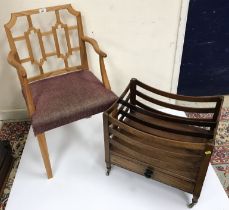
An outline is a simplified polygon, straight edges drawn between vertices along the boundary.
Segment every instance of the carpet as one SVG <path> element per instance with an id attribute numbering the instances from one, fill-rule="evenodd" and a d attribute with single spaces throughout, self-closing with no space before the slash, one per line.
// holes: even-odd
<path id="1" fill-rule="evenodd" d="M 16 173 L 20 160 L 24 147 L 30 127 L 30 122 L 28 121 L 6 121 L 8 122 L 3 122 L 3 124 L 2 128 L 0 132 L 0 141 L 9 141 L 10 144 L 12 149 L 12 154 L 14 159 L 11 171 L 10 170 L 9 176 L 6 182 L 5 187 L 2 194 L 0 198 L 0 210 L 4 210 L 9 196 L 10 192 Z"/>
<path id="2" fill-rule="evenodd" d="M 1 196 L 0 201 L 0 210 L 4 210 L 9 196 L 10 192 L 16 173 L 24 147 L 26 141 L 30 126 L 30 121 L 17 122 L 13 121 L 13 122 L 8 121 L 4 123 L 0 132 L 0 141 L 9 141 L 13 151 L 14 163 L 8 179 L 6 183 L 5 188 Z M 216 143 L 215 150 L 212 156 L 211 163 L 223 186 L 229 198 L 229 108 L 224 108 L 222 112 L 217 134 L 216 139 Z M 188 115 L 188 117 L 201 117 L 197 114 L 191 114 L 193 115 Z M 211 117 L 208 115 L 201 115 L 202 118 L 206 118 Z"/>

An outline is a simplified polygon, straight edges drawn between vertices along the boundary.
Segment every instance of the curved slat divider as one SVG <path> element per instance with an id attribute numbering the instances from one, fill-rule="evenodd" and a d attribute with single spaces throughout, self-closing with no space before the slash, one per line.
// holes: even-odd
<path id="1" fill-rule="evenodd" d="M 157 94 L 165 97 L 177 100 L 187 101 L 192 102 L 220 102 L 218 101 L 223 100 L 218 96 L 202 96 L 200 97 L 186 96 L 174 94 L 162 91 L 147 85 L 143 83 L 136 79 L 135 82 L 135 84 L 143 88 L 144 89 Z"/>
<path id="2" fill-rule="evenodd" d="M 166 149 L 162 148 L 154 147 L 156 146 L 152 143 L 144 144 L 144 142 L 142 139 L 130 136 L 129 134 L 124 132 L 120 130 L 115 129 L 110 127 L 109 130 L 110 134 L 112 134 L 116 137 L 123 140 L 124 141 L 133 146 L 135 146 L 143 150 L 148 151 L 149 155 L 159 154 L 163 156 L 163 158 L 166 156 L 173 158 L 179 158 L 179 160 L 178 161 L 182 159 L 186 159 L 186 160 L 195 162 L 196 161 L 201 161 L 199 160 L 203 157 L 202 156 L 198 154 L 188 153 L 180 153 L 171 149 L 171 150 Z M 114 139 L 114 137 L 111 138 Z"/>
<path id="3" fill-rule="evenodd" d="M 167 103 L 165 102 L 160 101 L 156 99 L 152 98 L 145 94 L 138 91 L 136 91 L 136 95 L 140 97 L 145 100 L 157 105 L 168 108 L 172 109 L 186 112 L 203 113 L 214 113 L 215 109 L 216 108 L 196 108 L 181 106 L 176 105 Z"/>
<path id="4" fill-rule="evenodd" d="M 205 121 L 203 120 L 181 117 L 176 117 L 178 116 L 166 114 L 157 110 L 154 111 L 156 112 L 153 112 L 143 109 L 139 107 L 137 107 L 123 100 L 119 100 L 118 103 L 119 103 L 130 108 L 132 110 L 136 112 L 138 112 L 148 116 L 152 116 L 152 117 L 160 119 L 177 123 L 187 124 L 192 125 L 208 127 L 214 127 L 216 126 L 216 122 L 214 122 L 206 120 Z"/>
<path id="5" fill-rule="evenodd" d="M 125 112 L 121 110 L 120 109 L 119 113 L 128 118 L 138 123 L 148 127 L 172 133 L 177 134 L 196 137 L 205 138 L 213 138 L 213 134 L 208 131 L 203 129 L 203 132 L 198 132 L 194 130 L 193 131 L 183 130 L 178 130 L 164 126 L 165 127 L 157 125 L 152 122 L 148 122 L 141 119 L 130 113 Z"/>
<path id="6" fill-rule="evenodd" d="M 178 141 L 171 139 L 155 136 L 151 134 L 143 132 L 127 125 L 111 117 L 109 117 L 109 122 L 120 128 L 133 134 L 139 137 L 140 138 L 146 139 L 153 142 L 164 145 L 171 146 L 184 149 L 195 150 L 200 150 L 200 151 L 205 149 L 205 143 L 198 143 L 186 142 Z"/>

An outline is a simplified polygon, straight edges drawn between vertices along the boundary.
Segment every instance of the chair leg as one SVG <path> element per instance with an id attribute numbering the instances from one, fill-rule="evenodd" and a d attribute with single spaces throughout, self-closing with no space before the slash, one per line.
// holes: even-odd
<path id="1" fill-rule="evenodd" d="M 49 156 L 48 149 L 45 136 L 43 132 L 42 134 L 38 134 L 37 136 L 40 149 L 42 156 L 46 171 L 48 179 L 52 178 L 53 177 L 50 161 Z"/>

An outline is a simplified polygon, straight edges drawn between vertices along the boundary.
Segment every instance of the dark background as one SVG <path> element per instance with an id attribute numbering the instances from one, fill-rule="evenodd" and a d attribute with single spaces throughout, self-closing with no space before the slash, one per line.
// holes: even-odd
<path id="1" fill-rule="evenodd" d="M 193 95 L 197 96 L 204 95 L 222 95 L 229 94 L 229 0 L 190 0 L 184 45 L 178 87 L 178 94 L 187 95 Z"/>

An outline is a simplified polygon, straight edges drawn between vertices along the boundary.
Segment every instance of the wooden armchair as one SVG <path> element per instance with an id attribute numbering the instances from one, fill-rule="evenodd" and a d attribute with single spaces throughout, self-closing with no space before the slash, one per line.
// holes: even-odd
<path id="1" fill-rule="evenodd" d="M 80 12 L 74 10 L 70 4 L 59 6 L 37 9 L 15 13 L 12 13 L 10 21 L 5 25 L 5 29 L 11 50 L 8 57 L 8 62 L 16 68 L 31 120 L 34 133 L 37 137 L 48 178 L 52 178 L 52 171 L 44 132 L 72 122 L 104 111 L 116 100 L 116 96 L 111 90 L 104 63 L 104 59 L 107 55 L 99 47 L 95 40 L 84 35 Z M 89 69 L 87 55 L 85 45 L 86 42 L 92 45 L 95 51 L 99 56 L 100 69 L 103 83 L 100 82 Z M 16 27 L 17 23 L 24 20 L 25 26 Z M 24 32 L 14 32 L 18 29 Z M 48 16 L 53 22 L 48 21 Z"/>

